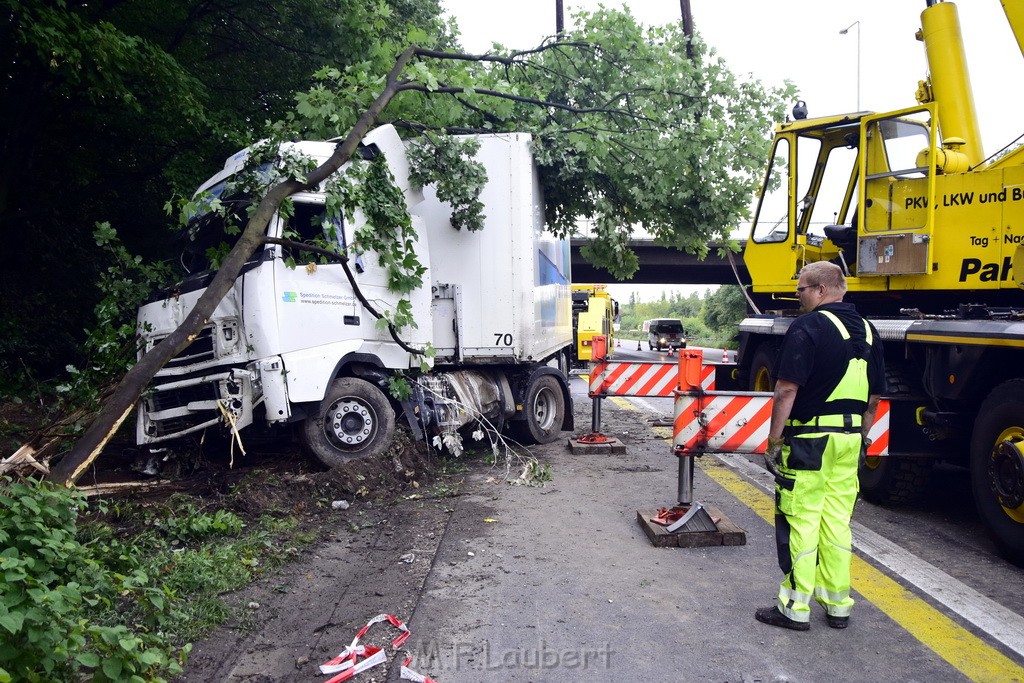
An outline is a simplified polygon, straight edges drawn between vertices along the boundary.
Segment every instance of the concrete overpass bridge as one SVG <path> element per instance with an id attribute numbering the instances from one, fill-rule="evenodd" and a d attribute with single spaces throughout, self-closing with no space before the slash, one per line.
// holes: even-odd
<path id="1" fill-rule="evenodd" d="M 667 284 L 736 284 L 736 278 L 728 260 L 718 256 L 718 248 L 723 245 L 716 243 L 709 244 L 710 252 L 704 260 L 699 260 L 696 256 L 655 244 L 652 240 L 632 240 L 627 245 L 638 255 L 639 269 L 630 280 L 614 279 L 605 269 L 598 269 L 583 259 L 579 249 L 589 241 L 584 239 L 572 239 L 571 244 L 571 262 L 573 282 L 588 283 Z M 742 281 L 749 284 L 749 276 L 742 259 L 742 251 L 733 256 Z M 745 241 L 740 241 L 741 250 Z"/>

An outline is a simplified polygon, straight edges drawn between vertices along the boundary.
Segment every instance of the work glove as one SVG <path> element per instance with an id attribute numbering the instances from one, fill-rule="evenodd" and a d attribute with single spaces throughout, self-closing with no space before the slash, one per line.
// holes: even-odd
<path id="1" fill-rule="evenodd" d="M 859 466 L 862 467 L 865 465 L 867 455 L 867 451 L 868 447 L 872 444 L 872 440 L 866 436 L 862 436 L 861 446 L 859 460 Z"/>
<path id="2" fill-rule="evenodd" d="M 781 473 L 778 468 L 781 464 L 782 450 L 784 440 L 768 437 L 768 446 L 764 455 L 764 463 L 765 469 L 775 477 L 780 477 Z"/>

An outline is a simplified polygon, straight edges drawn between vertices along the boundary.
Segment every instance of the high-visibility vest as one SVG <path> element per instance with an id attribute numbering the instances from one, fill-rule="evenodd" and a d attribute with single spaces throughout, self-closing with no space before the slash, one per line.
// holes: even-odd
<path id="1" fill-rule="evenodd" d="M 861 414 L 866 408 L 869 397 L 868 363 L 867 357 L 873 342 L 873 337 L 869 323 L 864 319 L 867 352 L 859 355 L 853 350 L 844 375 L 825 401 L 826 408 L 822 410 L 822 414 L 807 421 L 787 420 L 787 425 L 794 427 L 814 427 L 839 428 L 848 431 L 860 430 L 861 422 Z M 819 312 L 833 323 L 846 343 L 851 344 L 851 335 L 840 319 L 830 311 L 820 310 Z M 831 410 L 827 406 L 850 401 L 855 401 L 862 405 L 855 411 L 839 409 Z"/>
<path id="2" fill-rule="evenodd" d="M 862 357 L 858 357 L 854 353 L 848 364 L 846 372 L 831 394 L 826 400 L 826 404 L 833 401 L 847 399 L 867 402 L 869 396 L 868 367 L 866 354 Z M 851 338 L 847 329 L 840 319 L 834 314 L 828 311 L 820 311 L 820 313 L 830 320 L 838 329 L 844 341 L 849 343 Z M 868 323 L 865 319 L 864 322 L 867 349 L 870 349 L 873 342 L 872 332 Z"/>

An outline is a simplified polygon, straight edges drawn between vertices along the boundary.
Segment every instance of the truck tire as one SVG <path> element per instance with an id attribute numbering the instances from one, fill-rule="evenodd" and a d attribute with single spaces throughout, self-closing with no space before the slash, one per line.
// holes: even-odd
<path id="1" fill-rule="evenodd" d="M 1024 379 L 1014 379 L 999 384 L 982 403 L 972 431 L 970 464 L 972 489 L 979 515 L 992 537 L 1000 553 L 1011 562 L 1024 567 Z"/>
<path id="2" fill-rule="evenodd" d="M 934 461 L 929 458 L 890 456 L 866 458 L 859 470 L 860 491 L 864 499 L 877 504 L 888 505 L 902 505 L 912 503 L 920 499 L 925 491 Z M 910 396 L 913 392 L 911 384 L 905 369 L 898 366 L 887 366 L 886 373 L 889 396 Z"/>
<path id="3" fill-rule="evenodd" d="M 867 457 L 859 470 L 860 492 L 865 499 L 876 504 L 889 505 L 898 505 L 912 503 L 920 499 L 926 487 L 931 469 L 932 460 L 925 458 L 915 458 L 895 456 Z"/>
<path id="4" fill-rule="evenodd" d="M 316 411 L 305 420 L 300 430 L 301 441 L 307 451 L 327 467 L 335 468 L 353 459 L 375 456 L 385 451 L 391 442 L 395 426 L 394 412 L 387 398 L 379 388 L 364 380 L 351 377 L 343 377 L 335 380 Z"/>
<path id="5" fill-rule="evenodd" d="M 774 384 L 771 379 L 771 374 L 775 360 L 775 355 L 769 345 L 762 345 L 757 348 L 750 367 L 749 382 L 749 391 L 772 392 L 774 389 Z"/>
<path id="6" fill-rule="evenodd" d="M 559 437 L 565 413 L 565 401 L 559 381 L 553 375 L 540 375 L 535 377 L 527 391 L 527 395 L 523 410 L 526 419 L 515 423 L 518 439 L 525 444 L 533 443 L 540 444 L 551 443 Z"/>

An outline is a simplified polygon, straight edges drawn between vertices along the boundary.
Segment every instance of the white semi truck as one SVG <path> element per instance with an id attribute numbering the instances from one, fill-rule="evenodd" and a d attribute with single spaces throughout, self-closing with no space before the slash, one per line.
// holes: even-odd
<path id="1" fill-rule="evenodd" d="M 547 443 L 574 426 L 566 375 L 572 341 L 569 243 L 544 232 L 543 201 L 527 134 L 480 135 L 477 156 L 489 178 L 480 198 L 485 208 L 485 227 L 476 233 L 453 228 L 449 206 L 439 201 L 432 189 L 411 186 L 405 145 L 392 126 L 383 126 L 366 135 L 363 154 L 382 154 L 406 200 L 416 234 L 413 250 L 427 270 L 423 285 L 410 295 L 416 326 L 401 330 L 402 341 L 415 350 L 431 344 L 437 355 L 431 360 L 401 347 L 362 306 L 340 262 L 302 267 L 317 258 L 280 244 L 267 244 L 251 258 L 200 334 L 158 373 L 137 407 L 137 441 L 152 449 L 211 428 L 244 428 L 260 420 L 271 425 L 298 423 L 301 442 L 328 467 L 384 451 L 392 438 L 397 416 L 403 416 L 419 438 L 455 428 L 482 417 L 499 429 L 512 428 L 521 442 Z M 181 284 L 141 307 L 137 321 L 147 350 L 159 343 L 184 319 L 213 276 L 205 251 L 225 239 L 224 218 L 212 211 L 191 219 L 192 241 L 183 261 L 190 274 Z M 323 232 L 325 194 L 311 191 L 295 195 L 293 217 L 276 216 L 267 228 L 269 238 L 298 233 L 302 240 Z M 398 300 L 375 253 L 351 253 L 353 276 L 362 295 L 377 309 L 393 309 Z M 244 222 L 244 198 L 228 197 L 231 179 L 243 170 L 249 153 L 245 150 L 228 159 L 223 170 L 199 188 L 197 196 L 209 193 L 227 203 L 240 199 L 237 215 Z M 408 400 L 397 401 L 388 394 L 388 381 L 398 373 L 416 374 L 425 359 L 433 371 L 418 377 Z M 321 162 L 334 151 L 334 142 L 294 142 L 282 146 L 282 154 L 299 153 Z M 359 216 L 334 231 L 341 246 L 352 245 Z M 300 265 L 289 268 L 289 256 Z"/>

